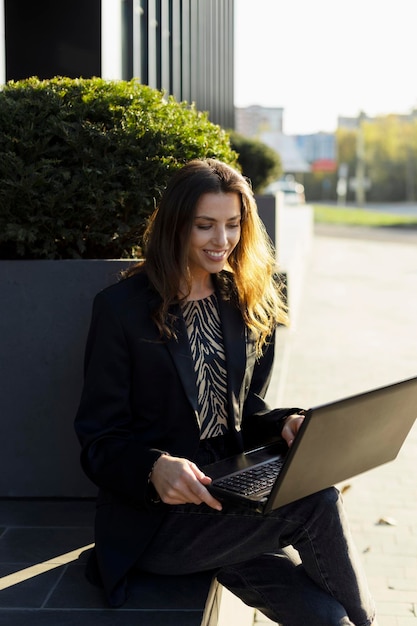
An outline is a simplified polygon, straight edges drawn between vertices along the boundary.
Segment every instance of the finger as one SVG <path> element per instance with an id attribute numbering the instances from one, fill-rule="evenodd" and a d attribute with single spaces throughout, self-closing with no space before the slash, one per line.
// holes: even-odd
<path id="1" fill-rule="evenodd" d="M 283 438 L 286 442 L 289 447 L 292 445 L 296 435 L 298 431 L 298 428 L 296 428 L 296 424 L 291 423 L 293 424 L 289 424 L 284 427 L 281 434 Z"/>
<path id="2" fill-rule="evenodd" d="M 291 416 L 287 420 L 283 428 L 283 432 L 287 433 L 292 433 L 293 436 L 297 434 L 304 420 L 304 416 Z"/>
<path id="3" fill-rule="evenodd" d="M 211 478 L 207 476 L 196 467 L 198 466 L 193 466 L 197 470 L 197 474 L 202 478 L 193 481 L 188 485 L 190 489 L 192 499 L 188 500 L 196 504 L 200 504 L 203 502 L 212 508 L 218 510 L 222 510 L 222 506 L 220 502 L 212 496 L 204 485 L 212 482 Z"/>
<path id="4" fill-rule="evenodd" d="M 194 474 L 200 483 L 207 485 L 211 484 L 212 480 L 211 477 L 208 476 L 193 463 L 190 463 L 190 466 Z"/>
<path id="5" fill-rule="evenodd" d="M 293 440 L 295 435 L 294 434 L 289 424 L 286 424 L 283 428 L 281 434 L 281 435 L 287 443 L 289 445 L 291 440 Z"/>
<path id="6" fill-rule="evenodd" d="M 204 487 L 202 487 L 203 491 L 200 491 L 199 496 L 201 500 L 200 503 L 203 502 L 210 507 L 216 510 L 221 511 L 222 509 L 222 504 L 210 494 L 210 492 Z"/>
<path id="7" fill-rule="evenodd" d="M 211 495 L 209 491 L 204 487 L 203 489 L 199 488 L 199 493 L 198 495 L 201 499 L 200 503 L 203 502 L 212 508 L 216 510 L 221 511 L 222 507 L 221 503 Z M 192 468 L 198 480 L 201 485 L 207 485 L 211 484 L 212 480 L 209 476 L 205 475 L 194 463 L 191 463 Z"/>
<path id="8" fill-rule="evenodd" d="M 203 471 L 202 471 L 195 463 L 191 462 L 189 464 L 190 468 L 197 479 L 201 482 L 205 481 L 209 477 L 205 475 Z"/>
<path id="9" fill-rule="evenodd" d="M 166 494 L 166 498 L 164 501 L 168 504 L 180 504 L 191 503 L 199 505 L 203 502 L 216 509 L 221 511 L 221 504 L 211 496 L 203 484 L 211 484 L 211 478 L 205 475 L 200 471 L 197 472 L 200 477 L 201 474 L 201 481 L 196 477 L 193 471 L 189 471 L 171 485 Z"/>
<path id="10" fill-rule="evenodd" d="M 170 480 L 164 491 L 164 496 L 160 498 L 167 504 L 179 504 L 192 503 L 198 505 L 204 502 L 209 506 L 217 510 L 221 510 L 222 506 L 220 502 L 213 497 L 208 491 L 205 486 L 211 483 L 211 478 L 206 476 L 194 463 L 187 461 L 182 467 L 175 480 Z M 172 456 L 170 457 L 171 463 L 173 462 Z"/>

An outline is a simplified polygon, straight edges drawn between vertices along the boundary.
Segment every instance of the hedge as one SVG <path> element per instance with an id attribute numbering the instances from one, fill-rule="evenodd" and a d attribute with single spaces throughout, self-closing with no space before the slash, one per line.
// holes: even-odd
<path id="1" fill-rule="evenodd" d="M 176 169 L 192 158 L 216 157 L 236 167 L 238 157 L 231 147 L 226 132 L 209 121 L 208 116 L 185 102 L 180 103 L 158 91 L 135 81 L 107 81 L 100 78 L 86 79 L 72 79 L 60 77 L 42 81 L 34 77 L 25 80 L 7 83 L 0 92 L 0 259 L 15 259 L 129 258 L 140 256 L 140 240 L 144 225 L 169 177 Z"/>

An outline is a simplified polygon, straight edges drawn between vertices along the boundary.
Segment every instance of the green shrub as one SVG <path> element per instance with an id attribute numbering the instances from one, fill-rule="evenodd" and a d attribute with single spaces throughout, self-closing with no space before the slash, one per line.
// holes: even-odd
<path id="1" fill-rule="evenodd" d="M 106 81 L 100 78 L 76 79 L 58 77 L 42 81 L 35 78 L 7 83 L 0 93 L 0 259 L 125 258 L 140 255 L 140 238 L 144 225 L 171 173 L 190 159 L 213 157 L 236 166 L 236 156 L 230 146 L 227 134 L 220 127 L 209 122 L 207 115 L 184 103 L 180 103 L 158 91 L 133 81 Z"/>
<path id="2" fill-rule="evenodd" d="M 267 145 L 260 141 L 255 139 L 250 138 L 230 130 L 230 142 L 232 147 L 238 154 L 238 162 L 242 171 L 243 175 L 250 179 L 254 192 L 261 193 L 266 186 L 271 182 L 280 178 L 282 171 L 282 166 L 280 157 L 277 152 Z"/>

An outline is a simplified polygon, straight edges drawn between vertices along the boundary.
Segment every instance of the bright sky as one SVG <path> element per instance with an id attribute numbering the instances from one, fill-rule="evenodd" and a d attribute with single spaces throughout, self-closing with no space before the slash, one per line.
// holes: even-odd
<path id="1" fill-rule="evenodd" d="M 369 115 L 391 113 L 408 113 L 417 106 L 417 0 L 235 0 L 235 106 L 259 105 L 284 108 L 284 133 L 291 134 L 336 130 L 338 115 L 355 116 L 362 110 Z"/>

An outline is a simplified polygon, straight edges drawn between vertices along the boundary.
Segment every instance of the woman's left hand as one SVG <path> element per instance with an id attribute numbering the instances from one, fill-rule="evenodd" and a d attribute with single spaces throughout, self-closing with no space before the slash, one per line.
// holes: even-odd
<path id="1" fill-rule="evenodd" d="M 284 439 L 290 448 L 303 422 L 305 416 L 298 414 L 294 414 L 288 416 L 285 420 L 285 422 L 281 432 L 281 434 Z"/>

